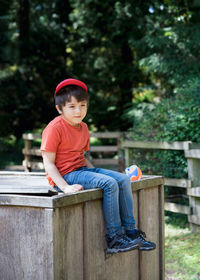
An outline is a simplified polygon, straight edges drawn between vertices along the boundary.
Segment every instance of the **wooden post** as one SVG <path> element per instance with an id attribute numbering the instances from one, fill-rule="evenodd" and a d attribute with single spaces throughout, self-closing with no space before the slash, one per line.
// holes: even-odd
<path id="1" fill-rule="evenodd" d="M 132 162 L 131 155 L 131 149 L 127 147 L 123 148 L 125 149 L 125 167 L 127 167 L 131 165 L 131 160 Z"/>
<path id="2" fill-rule="evenodd" d="M 192 179 L 192 187 L 195 188 L 199 187 L 200 185 L 200 149 L 193 149 L 191 150 L 185 151 L 185 157 L 187 158 L 188 168 L 188 176 L 191 181 Z M 189 196 L 189 200 L 190 206 L 193 210 L 191 215 L 188 216 L 188 219 L 190 223 L 190 227 L 192 231 L 194 231 L 199 230 L 200 220 L 200 202 L 196 197 L 192 195 L 191 197 L 190 193 L 192 192 L 188 192 Z"/>
<path id="3" fill-rule="evenodd" d="M 119 172 L 123 172 L 125 168 L 124 159 L 122 152 L 122 143 L 123 133 L 121 133 L 117 139 L 117 145 L 118 161 L 118 170 Z"/>
<path id="4" fill-rule="evenodd" d="M 26 173 L 27 172 L 31 172 L 31 165 L 30 167 L 31 158 L 30 151 L 32 147 L 32 140 L 27 139 L 23 140 L 25 141 L 25 159 L 23 164 L 25 168 Z"/>

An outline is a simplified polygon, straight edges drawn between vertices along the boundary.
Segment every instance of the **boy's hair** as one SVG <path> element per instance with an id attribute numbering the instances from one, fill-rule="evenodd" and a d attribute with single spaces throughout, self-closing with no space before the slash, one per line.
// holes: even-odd
<path id="1" fill-rule="evenodd" d="M 57 105 L 62 112 L 62 107 L 65 106 L 66 102 L 70 102 L 71 100 L 72 95 L 78 102 L 85 101 L 88 103 L 89 102 L 89 98 L 88 94 L 84 89 L 79 86 L 75 85 L 69 85 L 60 89 L 55 96 L 55 105 Z"/>

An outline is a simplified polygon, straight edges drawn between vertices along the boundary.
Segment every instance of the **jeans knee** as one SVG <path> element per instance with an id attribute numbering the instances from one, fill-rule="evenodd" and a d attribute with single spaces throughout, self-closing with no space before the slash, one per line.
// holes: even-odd
<path id="1" fill-rule="evenodd" d="M 118 184 L 116 180 L 112 178 L 107 179 L 104 183 L 104 185 L 103 190 L 107 192 L 114 193 L 114 192 L 118 192 L 119 188 L 118 190 Z"/>
<path id="2" fill-rule="evenodd" d="M 126 174 L 122 174 L 121 180 L 121 184 L 120 184 L 122 188 L 124 188 L 128 187 L 128 189 L 131 185 L 130 179 Z"/>

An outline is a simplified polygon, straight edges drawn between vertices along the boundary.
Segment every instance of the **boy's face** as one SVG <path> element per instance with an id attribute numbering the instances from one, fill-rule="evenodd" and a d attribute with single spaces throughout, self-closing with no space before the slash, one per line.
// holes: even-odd
<path id="1" fill-rule="evenodd" d="M 67 121 L 70 125 L 74 126 L 78 126 L 84 118 L 86 116 L 87 110 L 88 105 L 86 100 L 79 102 L 78 102 L 76 98 L 72 96 L 70 102 L 66 102 L 65 104 L 66 105 L 62 107 L 62 111 L 59 109 L 57 105 L 56 104 L 56 108 L 60 114 L 61 114 L 65 121 Z"/>

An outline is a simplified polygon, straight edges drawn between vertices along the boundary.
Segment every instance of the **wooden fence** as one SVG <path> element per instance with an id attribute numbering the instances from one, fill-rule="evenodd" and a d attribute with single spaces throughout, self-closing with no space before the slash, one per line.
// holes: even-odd
<path id="1" fill-rule="evenodd" d="M 146 232 L 149 239 L 156 243 L 156 249 L 149 252 L 135 250 L 125 253 L 111 255 L 106 255 L 105 228 L 102 207 L 102 191 L 98 189 L 86 190 L 75 193 L 58 195 L 51 190 L 44 175 L 28 173 L 13 174 L 8 173 L 0 173 L 0 222 L 1 226 L 0 235 L 0 280 L 9 280 L 35 279 L 40 280 L 100 280 L 104 279 L 115 280 L 164 280 L 164 209 L 163 178 L 159 176 L 148 176 L 139 181 L 132 183 L 134 210 L 137 226 Z"/>
<path id="2" fill-rule="evenodd" d="M 169 202 L 165 201 L 165 210 L 180 213 L 186 214 L 188 216 L 188 220 L 190 224 L 191 230 L 196 231 L 194 230 L 199 229 L 200 221 L 200 200 L 199 202 L 200 194 L 200 144 L 188 141 L 184 142 L 175 142 L 171 143 L 165 142 L 151 142 L 135 141 L 125 140 L 123 143 L 123 147 L 125 150 L 125 165 L 128 166 L 133 163 L 133 159 L 131 156 L 131 149 L 150 150 L 180 150 L 184 151 L 185 158 L 187 159 L 188 171 L 188 179 L 177 179 L 165 178 L 165 186 L 178 187 L 186 189 L 189 200 L 189 206 L 182 205 L 177 203 Z"/>
<path id="3" fill-rule="evenodd" d="M 111 167 L 120 171 L 124 171 L 124 163 L 122 154 L 121 150 L 121 146 L 123 134 L 119 132 L 99 132 L 97 133 L 90 133 L 90 138 L 96 138 L 105 140 L 110 140 L 112 143 L 108 145 L 99 145 L 91 146 L 89 151 L 88 156 L 91 162 L 96 166 Z M 26 133 L 28 134 L 23 134 L 23 138 L 25 143 L 25 146 L 23 150 L 24 158 L 23 165 L 26 171 L 30 171 L 36 169 L 44 170 L 44 166 L 42 160 L 42 155 L 38 146 L 34 146 L 34 142 L 41 140 L 41 134 L 31 133 Z"/>
<path id="4" fill-rule="evenodd" d="M 115 139 L 115 145 L 91 146 L 89 158 L 95 166 L 110 167 L 118 168 L 119 171 L 123 171 L 125 167 L 129 166 L 134 162 L 130 152 L 132 149 L 149 150 L 179 150 L 184 151 L 184 154 L 187 159 L 188 169 L 188 179 L 165 178 L 165 186 L 185 188 L 189 199 L 189 205 L 187 206 L 172 202 L 165 201 L 165 210 L 173 212 L 186 214 L 192 230 L 199 228 L 200 222 L 200 204 L 199 200 L 200 194 L 200 144 L 189 142 L 191 141 L 167 143 L 169 142 L 146 142 L 126 140 L 129 133 L 113 132 L 101 132 L 99 133 L 91 133 L 90 136 L 102 139 Z M 25 147 L 23 150 L 24 158 L 23 165 L 26 171 L 30 171 L 33 169 L 44 169 L 41 156 L 41 152 L 38 147 L 33 146 L 33 142 L 41 139 L 41 134 L 35 134 L 30 133 L 22 135 L 25 142 Z M 122 150 L 125 150 L 125 163 L 122 154 Z M 108 157 L 110 155 L 113 157 Z"/>

